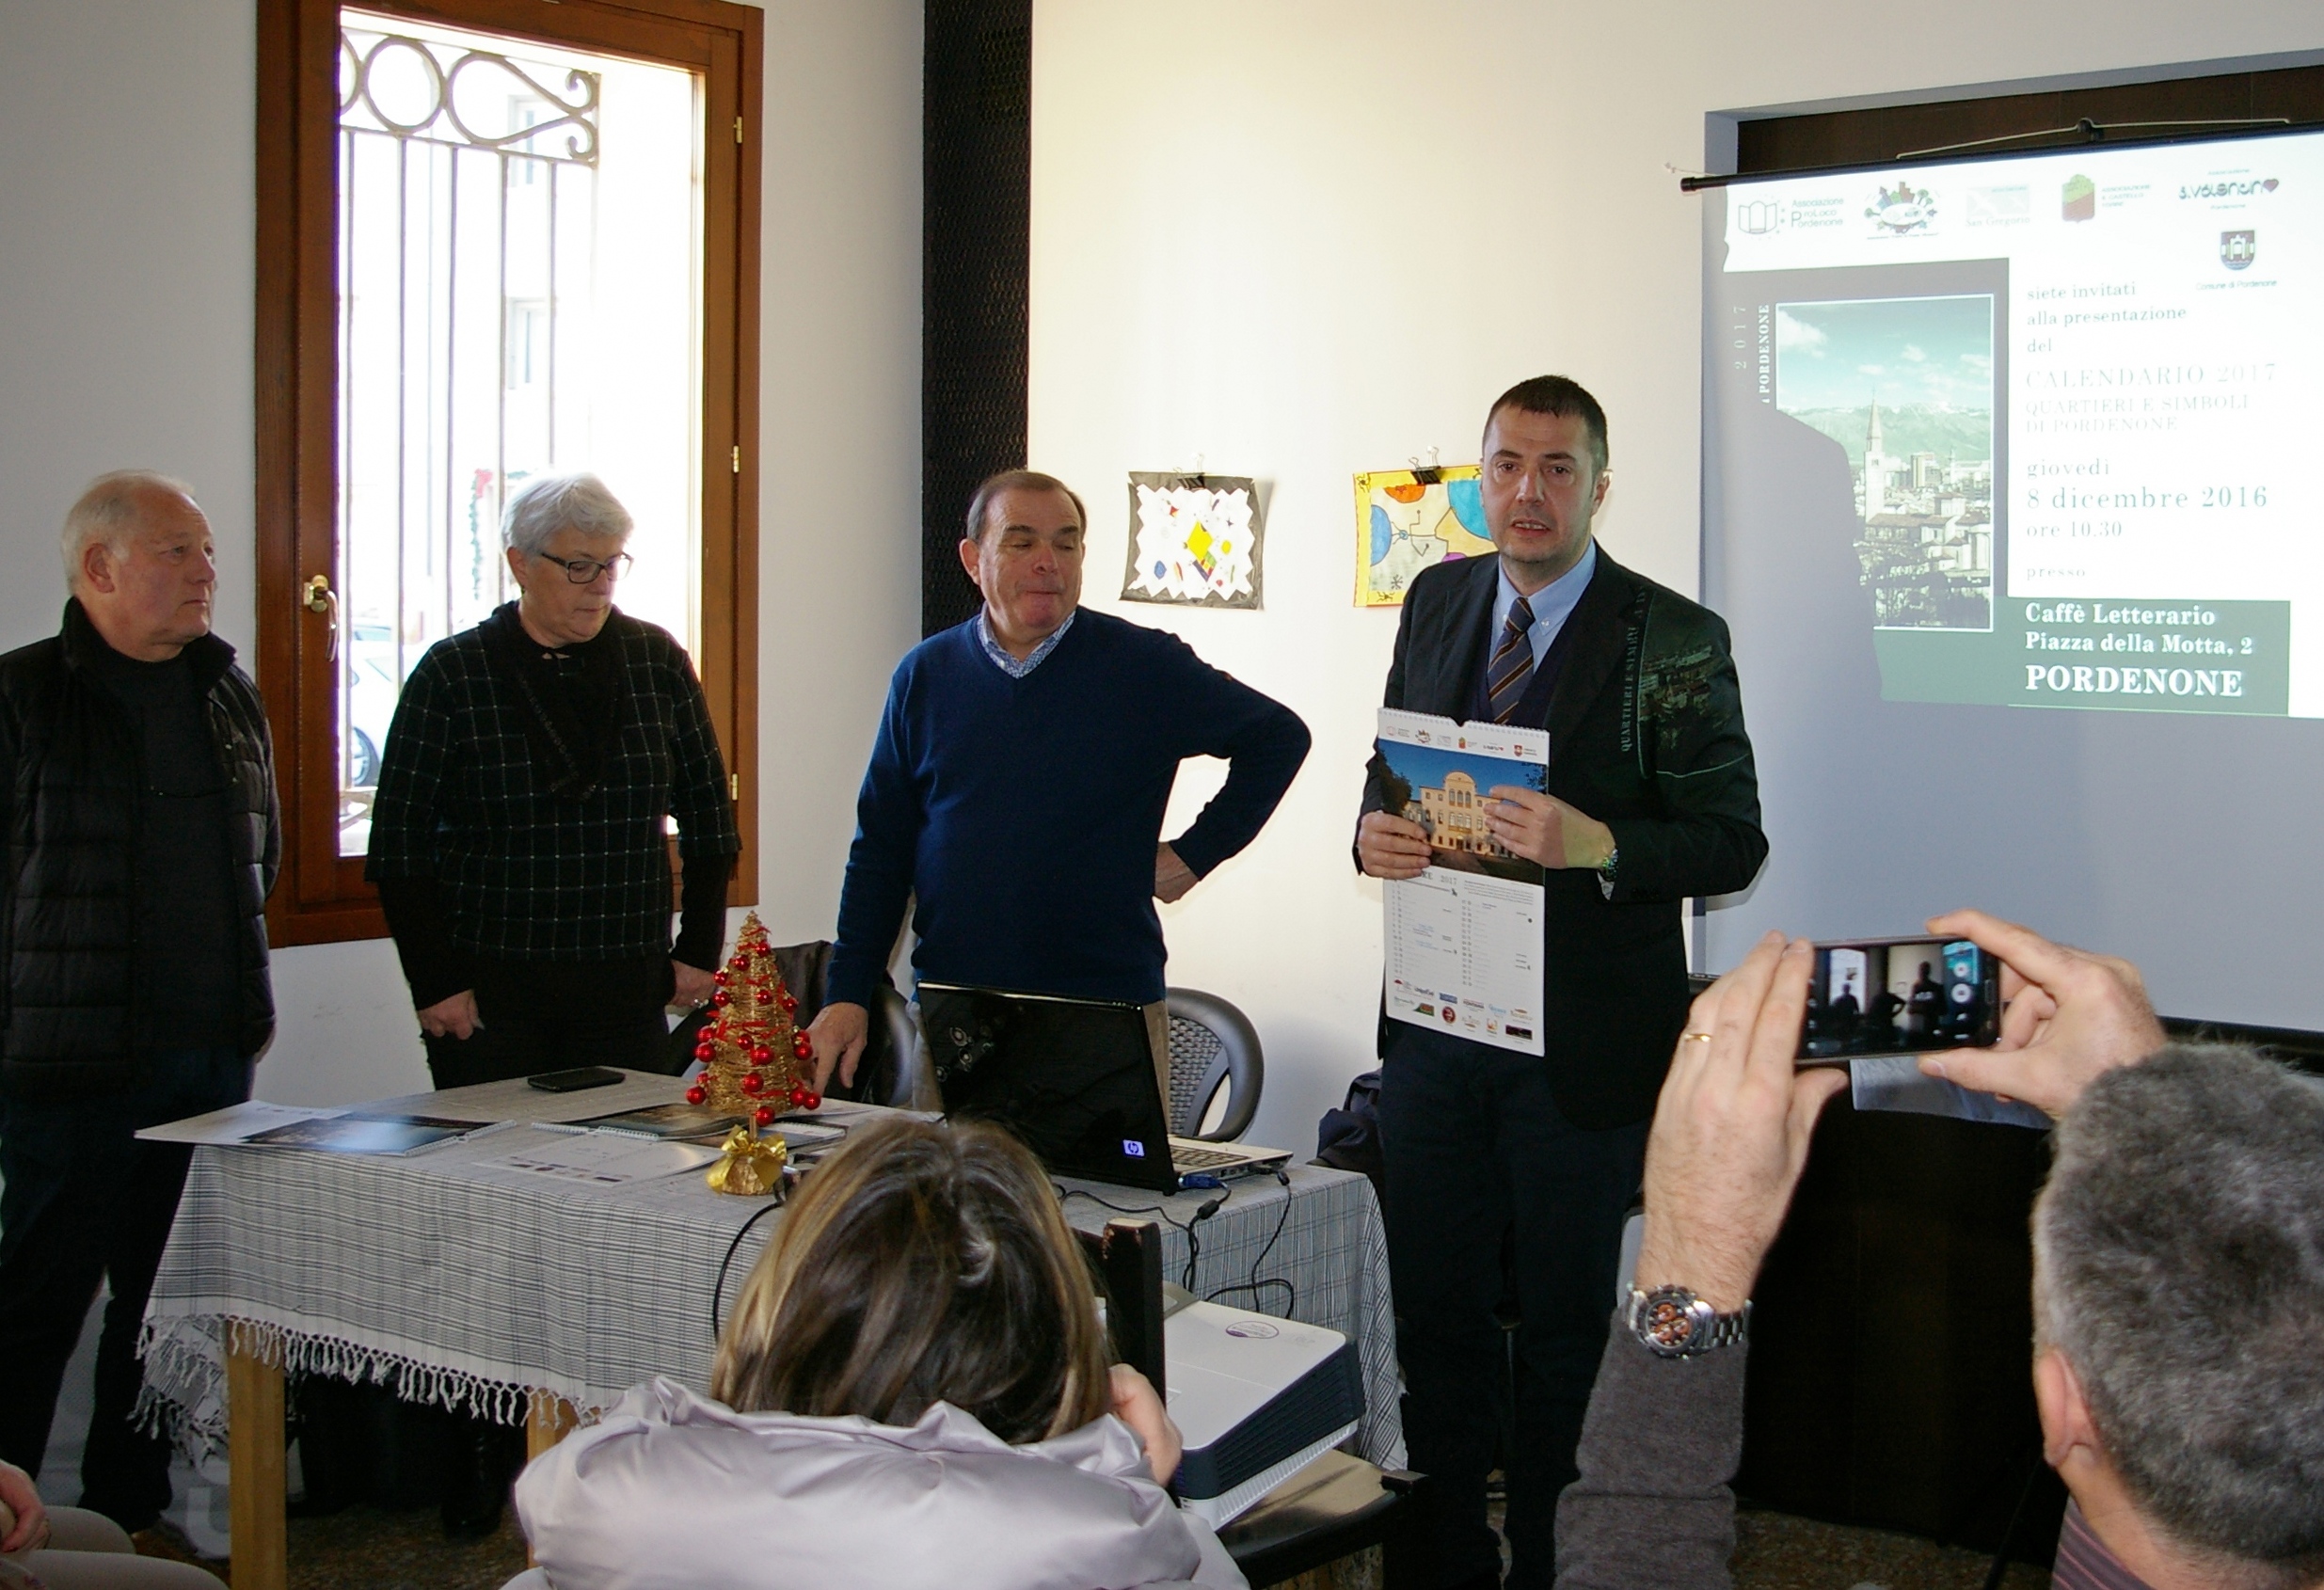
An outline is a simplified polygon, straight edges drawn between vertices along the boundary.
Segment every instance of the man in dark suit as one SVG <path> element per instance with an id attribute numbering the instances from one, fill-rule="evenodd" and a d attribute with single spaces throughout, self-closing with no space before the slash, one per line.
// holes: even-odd
<path id="1" fill-rule="evenodd" d="M 1383 1018 L 1380 1112 L 1386 1164 L 1386 1219 L 1408 1394 L 1406 1427 L 1413 1467 L 1435 1477 L 1430 1556 L 1445 1586 L 1498 1584 L 1501 1560 L 1484 1511 L 1506 1359 L 1495 1311 L 1506 1293 L 1519 1310 L 1514 1450 L 1504 1455 L 1512 1586 L 1552 1583 L 1556 1497 L 1575 1474 L 1573 1455 L 1611 1315 L 1623 1214 L 1639 1185 L 1647 1121 L 1689 1006 L 1679 902 L 1745 887 L 1765 857 L 1753 763 L 1725 623 L 1705 609 L 1617 565 L 1593 544 L 1591 523 L 1609 488 L 1604 413 L 1584 389 L 1548 375 L 1519 384 L 1493 405 L 1484 434 L 1482 500 L 1498 557 L 1451 561 L 1425 570 L 1408 593 L 1384 697 L 1388 708 L 1546 727 L 1551 744 L 1546 793 L 1498 786 L 1487 819 L 1501 843 L 1545 867 L 1542 1058 Z M 1364 872 L 1386 880 L 1416 877 L 1429 862 L 1420 825 L 1384 808 L 1386 764 L 1374 757 L 1355 851 Z"/>

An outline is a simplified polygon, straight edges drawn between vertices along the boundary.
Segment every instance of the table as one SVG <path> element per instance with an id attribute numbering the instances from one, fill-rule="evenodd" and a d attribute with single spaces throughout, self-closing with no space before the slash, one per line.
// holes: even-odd
<path id="1" fill-rule="evenodd" d="M 698 1175 L 587 1188 L 488 1167 L 511 1150 L 514 1128 L 394 1158 L 256 1148 L 198 1148 L 146 1315 L 146 1378 L 190 1442 L 228 1447 L 235 1590 L 275 1590 L 284 1583 L 283 1376 L 286 1371 L 387 1380 L 405 1397 L 529 1422 L 534 1452 L 655 1373 L 704 1389 L 714 1350 L 710 1292 L 722 1258 L 763 1203 L 710 1193 Z M 1199 1290 L 1245 1280 L 1281 1219 L 1281 1234 L 1259 1273 L 1289 1279 L 1297 1289 L 1297 1317 L 1343 1331 L 1357 1343 L 1370 1403 L 1359 1435 L 1363 1455 L 1388 1468 L 1403 1463 L 1384 1241 L 1377 1205 L 1365 1178 L 1318 1168 L 1297 1168 L 1287 1190 L 1270 1179 L 1243 1183 L 1200 1232 Z M 1212 1194 L 1155 1195 L 1075 1182 L 1068 1187 L 1130 1208 L 1159 1207 L 1183 1225 Z M 760 1218 L 737 1249 L 724 1287 L 726 1309 L 780 1215 Z M 1080 1195 L 1066 1203 L 1074 1222 L 1098 1230 L 1114 1213 Z M 1186 1234 L 1167 1231 L 1169 1278 L 1184 1275 Z M 1281 1312 L 1280 1288 L 1263 1312 Z"/>

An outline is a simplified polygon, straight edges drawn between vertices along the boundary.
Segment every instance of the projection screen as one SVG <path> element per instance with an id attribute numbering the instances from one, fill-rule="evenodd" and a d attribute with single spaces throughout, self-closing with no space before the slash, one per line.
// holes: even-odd
<path id="1" fill-rule="evenodd" d="M 1830 939 L 1916 931 L 1928 913 L 1972 903 L 2141 963 L 2166 1015 L 2324 1029 L 2316 925 L 2324 892 L 2324 134 L 2153 144 L 1753 182 L 1705 192 L 1704 598 L 1731 624 L 1773 852 L 1746 893 L 1710 902 L 1697 937 L 1703 965 L 1730 966 L 1767 927 Z"/>

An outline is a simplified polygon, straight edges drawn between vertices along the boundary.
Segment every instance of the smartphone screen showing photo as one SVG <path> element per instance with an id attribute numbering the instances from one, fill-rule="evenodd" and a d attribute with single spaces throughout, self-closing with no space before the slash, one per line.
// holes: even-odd
<path id="1" fill-rule="evenodd" d="M 1967 940 L 1908 939 L 1818 945 L 1798 1058 L 1803 1063 L 1837 1063 L 1859 1056 L 1892 1055 L 1991 1044 L 1999 1034 L 1999 963 Z"/>

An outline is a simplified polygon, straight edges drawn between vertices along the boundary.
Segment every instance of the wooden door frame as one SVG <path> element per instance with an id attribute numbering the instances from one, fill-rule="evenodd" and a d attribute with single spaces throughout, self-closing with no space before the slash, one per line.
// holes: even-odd
<path id="1" fill-rule="evenodd" d="M 279 946 L 384 936 L 387 930 L 361 858 L 338 855 L 339 770 L 327 621 L 301 607 L 301 581 L 337 569 L 337 80 L 340 4 L 335 0 L 258 0 L 255 416 L 256 425 L 257 676 L 274 736 L 285 821 L 284 873 L 267 907 L 270 940 Z M 762 176 L 763 12 L 718 0 L 370 0 L 360 9 L 683 66 L 703 75 L 705 98 L 701 637 L 696 662 L 732 780 L 742 849 L 730 899 L 756 903 L 758 495 L 759 226 Z"/>

